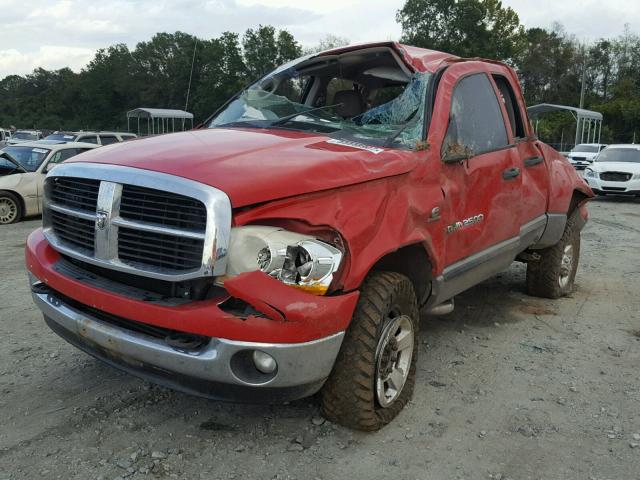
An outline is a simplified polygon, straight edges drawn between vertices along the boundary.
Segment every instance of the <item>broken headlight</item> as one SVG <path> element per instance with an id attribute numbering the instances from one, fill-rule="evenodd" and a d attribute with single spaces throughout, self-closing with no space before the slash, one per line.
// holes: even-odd
<path id="1" fill-rule="evenodd" d="M 260 270 L 290 286 L 318 295 L 324 295 L 328 289 L 343 257 L 343 253 L 332 245 L 310 236 L 287 231 L 281 228 L 265 226 L 247 226 L 232 228 L 227 267 L 227 275 L 219 280 L 233 277 L 244 272 Z"/>

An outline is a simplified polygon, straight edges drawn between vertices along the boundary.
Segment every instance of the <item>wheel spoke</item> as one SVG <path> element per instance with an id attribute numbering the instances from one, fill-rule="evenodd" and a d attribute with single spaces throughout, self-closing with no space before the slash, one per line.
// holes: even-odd
<path id="1" fill-rule="evenodd" d="M 398 350 L 402 352 L 403 351 L 410 348 L 413 348 L 413 334 L 411 331 L 402 329 L 396 337 Z"/>
<path id="2" fill-rule="evenodd" d="M 392 386 L 394 390 L 398 391 L 402 388 L 404 381 L 404 374 L 402 370 L 396 367 L 391 373 L 388 379 L 388 381 Z"/>

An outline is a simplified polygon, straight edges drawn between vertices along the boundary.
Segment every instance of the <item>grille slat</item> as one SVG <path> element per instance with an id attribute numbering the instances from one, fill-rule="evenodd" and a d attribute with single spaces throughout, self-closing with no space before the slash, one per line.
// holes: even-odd
<path id="1" fill-rule="evenodd" d="M 74 246 L 94 252 L 94 222 L 51 210 L 52 227 L 57 236 L 66 242 Z"/>
<path id="2" fill-rule="evenodd" d="M 143 241 L 139 241 L 133 240 L 127 236 L 127 238 L 121 237 L 120 240 L 120 248 L 128 248 L 133 250 L 137 249 L 142 252 L 149 252 L 153 253 L 153 250 L 148 250 L 149 245 Z M 173 247 L 167 247 L 159 245 L 154 245 L 153 248 L 156 249 L 158 254 L 162 254 L 164 250 L 165 251 L 172 255 L 174 254 L 175 250 Z M 199 258 L 201 253 L 197 247 L 192 250 L 191 253 Z"/>
<path id="3" fill-rule="evenodd" d="M 202 253 L 204 241 L 200 239 L 194 239 L 147 232 L 121 227 L 119 233 L 118 255 L 121 261 L 142 264 L 146 264 L 161 268 L 190 270 L 200 268 L 202 259 Z"/>
<path id="4" fill-rule="evenodd" d="M 84 179 L 72 177 L 56 177 L 52 183 L 51 197 L 52 201 L 60 205 L 93 212 L 96 208 L 98 194 L 100 182 L 98 180 Z"/>
<path id="5" fill-rule="evenodd" d="M 120 208 L 120 216 L 128 220 L 146 222 L 181 229 L 205 232 L 206 228 L 207 212 L 203 203 L 198 200 L 178 194 L 124 184 Z"/>

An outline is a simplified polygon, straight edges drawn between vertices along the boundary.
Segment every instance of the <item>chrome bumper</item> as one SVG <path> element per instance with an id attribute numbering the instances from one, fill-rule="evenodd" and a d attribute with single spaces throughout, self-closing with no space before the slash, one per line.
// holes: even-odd
<path id="1" fill-rule="evenodd" d="M 114 366 L 151 381 L 193 394 L 220 399 L 259 401 L 282 401 L 305 397 L 318 391 L 330 373 L 343 340 L 344 331 L 312 342 L 288 344 L 272 344 L 234 341 L 216 338 L 209 339 L 208 343 L 196 351 L 179 350 L 170 346 L 162 339 L 136 332 L 101 320 L 66 303 L 52 291 L 48 291 L 36 288 L 32 293 L 33 300 L 43 313 L 47 324 L 59 335 L 70 343 L 90 354 Z M 274 373 L 266 376 L 257 371 L 247 373 L 247 353 L 256 350 L 269 354 L 276 360 L 278 367 Z"/>

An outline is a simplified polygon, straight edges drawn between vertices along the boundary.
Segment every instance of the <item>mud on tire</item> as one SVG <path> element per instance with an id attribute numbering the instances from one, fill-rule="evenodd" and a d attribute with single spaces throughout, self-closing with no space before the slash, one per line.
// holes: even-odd
<path id="1" fill-rule="evenodd" d="M 416 297 L 412 283 L 406 276 L 392 272 L 374 272 L 365 281 L 361 290 L 361 295 L 350 326 L 347 332 L 332 372 L 321 392 L 321 403 L 323 414 L 331 421 L 350 428 L 367 431 L 378 430 L 396 417 L 410 399 L 414 389 L 419 325 L 419 315 Z M 383 407 L 380 402 L 378 372 L 385 374 L 389 370 L 380 368 L 383 363 L 391 368 L 394 362 L 387 362 L 391 357 L 384 352 L 393 352 L 394 345 L 399 349 L 401 344 L 405 347 L 411 343 L 411 354 L 402 358 L 406 351 L 396 352 L 396 365 L 407 364 L 408 375 L 394 400 Z M 412 342 L 401 335 L 410 328 L 413 332 Z M 389 333 L 397 328 L 397 336 Z M 396 338 L 406 339 L 395 343 Z M 385 402 L 389 399 L 382 395 Z"/>
<path id="2" fill-rule="evenodd" d="M 559 242 L 552 246 L 537 252 L 541 256 L 540 260 L 529 262 L 527 266 L 526 281 L 528 295 L 555 299 L 568 294 L 572 291 L 579 261 L 580 247 L 580 223 L 579 211 L 575 210 L 568 220 L 564 232 Z"/>

